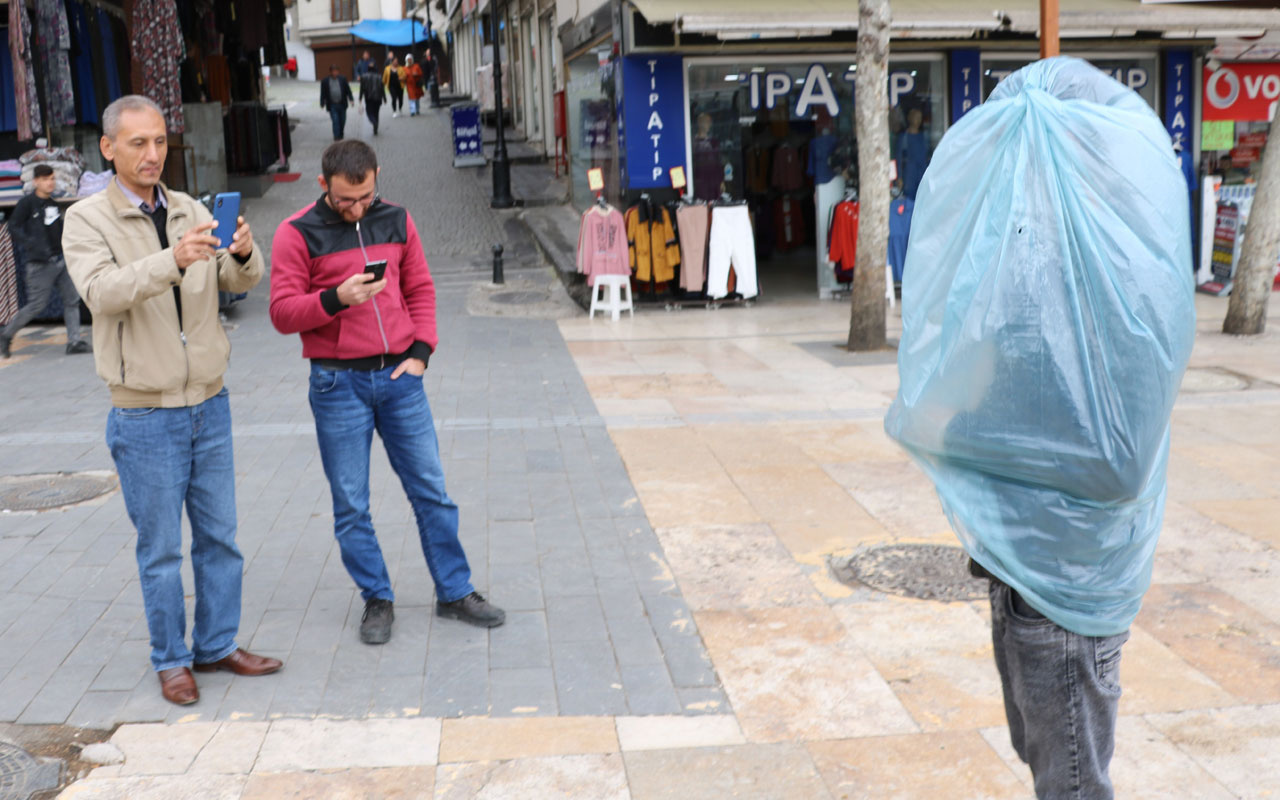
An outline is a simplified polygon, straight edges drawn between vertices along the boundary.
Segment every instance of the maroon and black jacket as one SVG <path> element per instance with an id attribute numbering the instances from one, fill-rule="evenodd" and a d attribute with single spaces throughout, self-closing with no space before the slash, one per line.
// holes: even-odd
<path id="1" fill-rule="evenodd" d="M 384 355 L 402 355 L 427 361 L 437 344 L 435 288 L 415 225 L 405 208 L 376 199 L 358 223 L 347 222 L 321 198 L 284 221 L 276 231 L 272 249 L 270 316 L 275 328 L 284 334 L 301 333 L 304 359 L 363 359 Z M 348 307 L 339 303 L 336 287 L 352 275 L 364 272 L 365 263 L 386 259 L 387 287 L 364 304 Z"/>

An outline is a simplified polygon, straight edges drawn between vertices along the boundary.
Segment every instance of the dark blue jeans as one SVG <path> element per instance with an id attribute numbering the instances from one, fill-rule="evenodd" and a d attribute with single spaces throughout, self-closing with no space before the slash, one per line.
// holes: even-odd
<path id="1" fill-rule="evenodd" d="M 1088 637 L 1066 630 L 1033 609 L 1013 589 L 993 579 L 990 590 L 993 641 L 996 663 L 1002 682 L 1006 714 L 1015 751 L 1031 768 L 1038 800 L 1110 800 L 1114 795 L 1109 775 L 1120 698 L 1119 669 L 1122 645 L 1129 639 L 1129 632 L 1109 637 Z"/>
<path id="2" fill-rule="evenodd" d="M 344 564 L 366 601 L 375 598 L 394 600 L 388 571 L 372 523 L 369 508 L 369 476 L 372 436 L 376 429 L 413 509 L 425 558 L 440 602 L 451 602 L 471 594 L 470 569 L 458 536 L 458 508 L 447 496 L 433 421 L 421 377 L 405 373 L 392 381 L 393 367 L 375 371 L 331 370 L 312 364 L 309 397 L 314 416 L 322 461 L 332 494 L 336 535 Z"/>
<path id="3" fill-rule="evenodd" d="M 229 400 L 225 389 L 202 404 L 180 408 L 113 408 L 108 415 L 106 439 L 116 466 L 128 514 L 138 533 L 136 552 L 155 671 L 217 661 L 233 652 L 240 618 L 243 559 L 236 545 L 235 481 Z M 186 647 L 184 591 L 180 570 L 183 558 L 181 517 L 184 503 L 192 530 L 191 556 L 194 575 L 195 603 L 192 649 Z"/>
<path id="4" fill-rule="evenodd" d="M 329 107 L 329 113 L 331 118 L 333 137 L 334 141 L 338 141 L 344 137 L 344 133 L 346 121 L 347 107 L 345 104 L 331 104 Z"/>

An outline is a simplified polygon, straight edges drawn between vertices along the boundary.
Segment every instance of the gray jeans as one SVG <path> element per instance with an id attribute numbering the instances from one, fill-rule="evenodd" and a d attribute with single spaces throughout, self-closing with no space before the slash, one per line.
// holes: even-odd
<path id="1" fill-rule="evenodd" d="M 28 261 L 25 266 L 27 301 L 0 332 L 0 336 L 11 339 L 23 327 L 47 307 L 52 291 L 56 285 L 61 297 L 68 345 L 80 340 L 80 298 L 66 268 L 64 259 L 59 256 L 49 261 Z"/>
<path id="2" fill-rule="evenodd" d="M 1129 639 L 1129 632 L 1107 637 L 1088 637 L 1065 630 L 1030 607 L 1015 591 L 994 579 L 990 588 L 994 653 L 1002 682 L 1006 714 L 1014 749 L 1022 760 L 1031 766 L 1038 800 L 1110 800 L 1114 795 L 1108 772 L 1113 752 L 1120 694 L 1119 668 L 1122 645 Z"/>

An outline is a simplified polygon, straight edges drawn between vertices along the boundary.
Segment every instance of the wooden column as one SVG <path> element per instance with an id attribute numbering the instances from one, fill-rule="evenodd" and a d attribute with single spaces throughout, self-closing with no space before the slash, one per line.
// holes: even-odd
<path id="1" fill-rule="evenodd" d="M 1040 0 L 1040 58 L 1049 58 L 1060 54 L 1059 37 L 1059 0 Z"/>

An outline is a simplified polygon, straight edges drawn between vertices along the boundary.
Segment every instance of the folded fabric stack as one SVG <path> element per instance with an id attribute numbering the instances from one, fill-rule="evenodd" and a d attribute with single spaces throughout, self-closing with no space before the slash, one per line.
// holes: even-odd
<path id="1" fill-rule="evenodd" d="M 106 188 L 114 174 L 110 169 L 99 173 L 87 171 L 81 175 L 79 187 L 78 196 L 83 197 L 94 194 Z"/>
<path id="2" fill-rule="evenodd" d="M 54 197 L 77 196 L 79 184 L 84 165 L 83 158 L 73 146 L 59 148 L 42 148 L 26 152 L 19 159 L 22 165 L 22 178 L 25 190 L 29 192 L 34 191 L 33 181 L 35 165 L 45 163 L 54 169 L 55 182 Z"/>
<path id="3" fill-rule="evenodd" d="M 18 160 L 9 160 L 0 162 L 0 205 L 14 203 L 23 196 L 22 165 Z"/>

